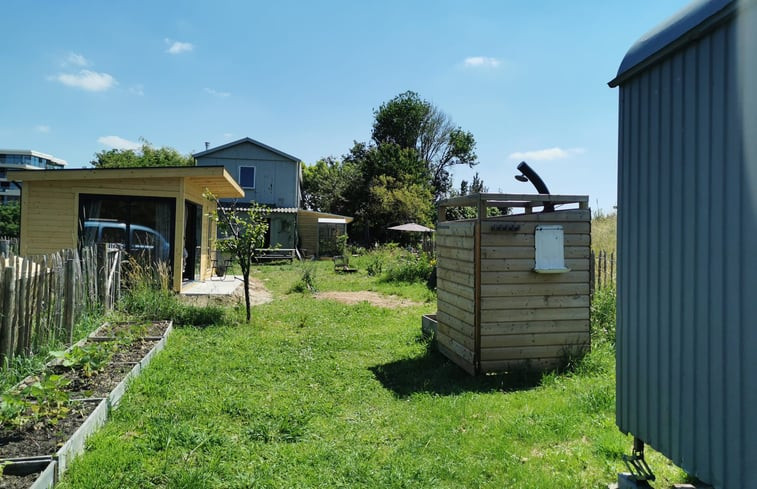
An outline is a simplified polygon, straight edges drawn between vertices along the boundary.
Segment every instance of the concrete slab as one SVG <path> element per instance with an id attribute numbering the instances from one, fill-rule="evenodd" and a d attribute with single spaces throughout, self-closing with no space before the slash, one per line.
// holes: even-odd
<path id="1" fill-rule="evenodd" d="M 192 296 L 228 296 L 232 295 L 243 287 L 243 280 L 241 276 L 234 276 L 228 275 L 222 279 L 202 281 L 195 281 L 184 283 L 182 287 L 181 295 Z"/>
<path id="2" fill-rule="evenodd" d="M 628 473 L 618 473 L 618 483 L 617 485 L 618 489 L 633 489 L 652 488 L 647 481 L 637 481 Z"/>

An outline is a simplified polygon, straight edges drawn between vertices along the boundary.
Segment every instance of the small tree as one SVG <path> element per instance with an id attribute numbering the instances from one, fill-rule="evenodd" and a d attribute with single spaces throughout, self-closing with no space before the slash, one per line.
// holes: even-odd
<path id="1" fill-rule="evenodd" d="M 249 323 L 251 317 L 251 308 L 249 292 L 250 271 L 256 250 L 263 246 L 268 225 L 262 216 L 262 208 L 255 203 L 250 203 L 247 211 L 238 211 L 236 202 L 226 208 L 222 207 L 215 196 L 206 190 L 205 197 L 216 202 L 218 208 L 209 216 L 217 222 L 219 231 L 226 235 L 226 238 L 217 240 L 217 249 L 230 254 L 237 259 L 243 275 L 246 310 L 246 318 Z"/>
<path id="2" fill-rule="evenodd" d="M 12 203 L 0 204 L 0 236 L 18 237 L 20 226 L 20 205 L 16 202 L 10 202 Z"/>

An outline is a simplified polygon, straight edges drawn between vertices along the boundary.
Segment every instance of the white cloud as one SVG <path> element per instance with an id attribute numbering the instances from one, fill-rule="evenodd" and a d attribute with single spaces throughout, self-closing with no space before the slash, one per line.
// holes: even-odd
<path id="1" fill-rule="evenodd" d="M 38 125 L 34 128 L 36 132 L 43 133 L 49 133 L 51 130 L 50 126 L 46 125 Z"/>
<path id="2" fill-rule="evenodd" d="M 118 136 L 104 136 L 97 139 L 98 142 L 104 145 L 114 149 L 125 150 L 136 150 L 141 149 L 142 145 L 141 143 L 136 142 L 125 139 Z"/>
<path id="3" fill-rule="evenodd" d="M 209 88 L 204 88 L 205 92 L 216 97 L 223 98 L 229 97 L 231 95 L 229 92 L 217 91 L 213 89 Z"/>
<path id="4" fill-rule="evenodd" d="M 231 140 L 234 138 L 234 134 L 232 133 L 224 133 L 223 135 L 223 139 L 229 141 L 227 140 Z"/>
<path id="5" fill-rule="evenodd" d="M 138 84 L 129 88 L 129 92 L 136 95 L 141 96 L 145 95 L 144 94 L 144 87 L 142 84 Z"/>
<path id="6" fill-rule="evenodd" d="M 508 158 L 515 160 L 536 161 L 545 161 L 569 158 L 573 156 L 585 153 L 585 149 L 581 148 L 576 148 L 564 149 L 556 147 L 551 148 L 511 153 Z"/>
<path id="7" fill-rule="evenodd" d="M 90 61 L 86 59 L 83 55 L 76 53 L 70 52 L 67 56 L 64 62 L 64 66 L 69 66 L 71 65 L 81 67 L 85 67 L 91 65 Z"/>
<path id="8" fill-rule="evenodd" d="M 105 91 L 117 84 L 116 80 L 110 74 L 91 71 L 89 70 L 80 70 L 77 74 L 69 73 L 61 73 L 52 78 L 65 85 L 89 91 Z"/>
<path id="9" fill-rule="evenodd" d="M 190 52 L 194 49 L 194 45 L 190 43 L 186 42 L 174 41 L 166 38 L 165 41 L 167 45 L 170 45 L 166 51 L 167 53 L 175 55 L 180 54 L 186 52 Z"/>
<path id="10" fill-rule="evenodd" d="M 501 63 L 501 61 L 495 58 L 479 56 L 469 57 L 464 60 L 464 66 L 474 68 L 480 67 L 487 68 L 494 68 L 498 67 Z"/>

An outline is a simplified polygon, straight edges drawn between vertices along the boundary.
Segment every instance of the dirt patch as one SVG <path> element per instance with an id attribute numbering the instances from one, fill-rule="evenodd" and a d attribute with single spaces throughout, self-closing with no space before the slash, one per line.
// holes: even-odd
<path id="1" fill-rule="evenodd" d="M 234 306 L 238 304 L 244 304 L 244 290 L 241 284 L 241 277 L 239 277 L 240 285 L 232 294 L 225 295 L 215 294 L 189 295 L 180 294 L 180 300 L 185 303 L 198 306 Z M 252 306 L 265 304 L 273 301 L 273 296 L 264 285 L 262 281 L 251 276 L 249 289 L 250 293 L 250 301 Z"/>
<path id="2" fill-rule="evenodd" d="M 372 305 L 379 307 L 389 308 L 402 307 L 418 306 L 423 304 L 411 300 L 392 295 L 388 296 L 375 292 L 370 291 L 344 292 L 332 291 L 330 292 L 320 292 L 314 296 L 320 299 L 328 299 L 347 304 L 357 304 L 363 302 L 368 302 Z"/>

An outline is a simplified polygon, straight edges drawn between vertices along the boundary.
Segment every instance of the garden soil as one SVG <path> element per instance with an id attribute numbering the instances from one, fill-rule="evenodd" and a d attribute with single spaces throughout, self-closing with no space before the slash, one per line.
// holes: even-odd
<path id="1" fill-rule="evenodd" d="M 346 292 L 334 291 L 328 292 L 320 292 L 315 295 L 316 298 L 333 300 L 350 305 L 363 302 L 367 302 L 377 307 L 391 308 L 416 306 L 421 305 L 420 303 L 392 295 L 388 296 L 376 292 L 368 291 Z"/>

